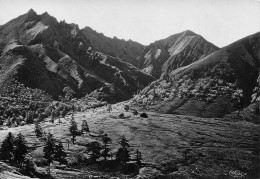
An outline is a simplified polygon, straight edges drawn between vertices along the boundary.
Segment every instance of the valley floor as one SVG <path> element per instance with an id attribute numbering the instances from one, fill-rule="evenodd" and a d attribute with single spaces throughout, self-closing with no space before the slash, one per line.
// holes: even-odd
<path id="1" fill-rule="evenodd" d="M 70 162 L 76 161 L 77 155 L 85 150 L 85 144 L 94 140 L 101 140 L 98 136 L 104 132 L 112 139 L 113 153 L 119 147 L 117 142 L 123 134 L 128 139 L 131 146 L 131 151 L 138 149 L 142 152 L 144 162 L 149 163 L 156 168 L 164 167 L 164 174 L 169 177 L 173 177 L 182 176 L 188 178 L 231 178 L 238 174 L 243 178 L 256 178 L 259 173 L 259 125 L 243 121 L 233 122 L 210 118 L 200 118 L 198 117 L 147 112 L 149 118 L 142 118 L 139 116 L 135 116 L 130 112 L 124 112 L 124 102 L 112 105 L 112 113 L 107 112 L 107 107 L 103 107 L 75 113 L 75 120 L 78 124 L 79 130 L 83 119 L 87 121 L 91 132 L 78 137 L 77 135 L 75 144 L 70 143 L 68 148 L 67 142 L 70 138 L 68 127 L 71 117 L 69 114 L 65 119 L 61 117 L 61 124 L 56 120 L 54 124 L 50 123 L 48 119 L 40 124 L 42 128 L 45 132 L 51 132 L 56 139 L 60 139 L 63 143 L 67 153 Z M 15 134 L 21 132 L 25 137 L 28 142 L 29 146 L 37 148 L 30 155 L 39 160 L 42 156 L 43 143 L 36 138 L 34 131 L 34 125 L 26 125 L 14 128 L 4 128 L 0 129 L 0 141 L 2 141 L 9 131 Z M 124 113 L 125 117 L 124 120 L 118 117 L 120 113 Z M 56 178 L 61 178 L 67 174 L 57 174 Z M 118 176 L 124 178 L 128 176 Z"/>

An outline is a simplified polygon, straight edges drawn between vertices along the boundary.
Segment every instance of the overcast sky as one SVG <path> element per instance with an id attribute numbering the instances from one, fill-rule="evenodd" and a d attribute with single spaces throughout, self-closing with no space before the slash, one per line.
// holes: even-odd
<path id="1" fill-rule="evenodd" d="M 80 28 L 88 26 L 99 32 L 101 32 L 105 35 L 111 37 L 115 36 L 121 39 L 131 39 L 146 45 L 160 39 L 165 38 L 173 34 L 186 30 L 191 30 L 201 35 L 209 41 L 220 47 L 227 45 L 241 38 L 259 31 L 260 23 L 259 14 L 260 16 L 260 3 L 256 0 L 0 0 L 0 24 L 3 24 L 16 17 L 27 12 L 31 8 L 35 10 L 39 15 L 46 11 L 51 15 L 57 18 L 58 21 L 65 19 L 66 22 L 78 24 Z"/>

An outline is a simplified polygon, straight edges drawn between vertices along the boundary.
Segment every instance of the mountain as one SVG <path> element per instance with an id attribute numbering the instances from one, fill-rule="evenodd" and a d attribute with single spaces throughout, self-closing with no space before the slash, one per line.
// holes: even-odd
<path id="1" fill-rule="evenodd" d="M 111 38 L 105 36 L 101 33 L 98 33 L 89 27 L 86 27 L 82 29 L 83 36 L 84 35 L 90 42 L 92 47 L 96 50 L 111 56 L 117 57 L 124 60 L 125 61 L 134 65 L 136 67 L 138 63 L 137 58 L 141 53 L 144 49 L 143 45 L 138 43 L 131 40 L 126 41 L 124 40 L 118 39 L 117 37 Z"/>
<path id="2" fill-rule="evenodd" d="M 252 104 L 252 95 L 255 99 L 259 93 L 257 78 L 259 78 L 259 33 L 256 33 L 235 42 L 212 53 L 188 65 L 180 67 L 170 72 L 168 76 L 160 79 L 152 83 L 133 98 L 133 101 L 140 106 L 153 110 L 165 113 L 172 113 L 198 116 L 205 117 L 221 117 L 237 110 L 241 110 L 246 107 Z"/>
<path id="3" fill-rule="evenodd" d="M 132 65 L 117 57 L 114 57 L 104 53 L 100 49 L 93 45 L 94 41 L 92 37 L 88 38 L 84 30 L 80 30 L 76 24 L 68 24 L 63 21 L 59 22 L 47 12 L 39 15 L 31 9 L 29 12 L 16 18 L 1 26 L 0 27 L 0 86 L 4 86 L 13 79 L 25 85 L 26 87 L 42 89 L 54 97 L 67 95 L 71 96 L 80 97 L 90 94 L 98 98 L 114 102 L 128 99 L 138 90 L 142 89 L 156 78 L 144 73 Z M 130 55 L 132 51 L 128 49 Z M 123 44 L 124 40 L 119 42 Z"/>
<path id="4" fill-rule="evenodd" d="M 180 67 L 188 65 L 209 54 L 219 49 L 219 48 L 207 41 L 201 36 L 191 31 L 187 30 L 178 34 L 173 35 L 169 37 L 155 42 L 146 47 L 142 53 L 138 58 L 138 67 L 142 69 L 145 72 L 157 78 L 164 76 L 168 76 L 171 72 Z"/>

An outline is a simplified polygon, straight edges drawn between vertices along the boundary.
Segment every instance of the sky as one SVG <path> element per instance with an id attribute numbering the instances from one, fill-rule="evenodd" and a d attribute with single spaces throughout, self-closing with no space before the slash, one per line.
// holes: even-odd
<path id="1" fill-rule="evenodd" d="M 258 32 L 260 28 L 260 0 L 0 0 L 0 23 L 1 25 L 16 17 L 25 13 L 32 8 L 40 15 L 46 11 L 53 16 L 59 21 L 64 20 L 68 23 L 77 23 L 81 29 L 87 26 L 109 37 L 116 37 L 120 39 L 131 40 L 136 41 L 142 44 L 147 45 L 155 41 L 186 30 L 190 30 L 201 35 L 206 39 L 219 47 L 225 46 L 239 39 L 251 34 Z"/>

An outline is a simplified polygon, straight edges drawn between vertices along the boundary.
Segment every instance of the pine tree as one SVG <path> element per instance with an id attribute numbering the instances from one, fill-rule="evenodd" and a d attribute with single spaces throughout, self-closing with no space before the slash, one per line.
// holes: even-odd
<path id="1" fill-rule="evenodd" d="M 37 138 L 41 138 L 43 136 L 42 129 L 38 122 L 36 122 L 35 125 L 35 133 L 37 137 Z"/>
<path id="2" fill-rule="evenodd" d="M 7 160 L 12 161 L 13 159 L 14 143 L 14 138 L 11 132 L 10 131 L 4 140 L 3 140 L 0 150 L 0 160 Z"/>
<path id="3" fill-rule="evenodd" d="M 90 153 L 90 159 L 94 161 L 95 161 L 101 157 L 101 153 L 102 147 L 100 143 L 96 141 L 92 142 L 88 144 L 87 145 L 87 150 L 86 148 L 87 153 Z"/>
<path id="4" fill-rule="evenodd" d="M 51 121 L 53 125 L 54 123 L 55 117 L 54 110 L 52 110 L 51 115 Z"/>
<path id="5" fill-rule="evenodd" d="M 128 148 L 130 147 L 130 146 L 127 139 L 126 140 L 125 136 L 122 136 L 121 140 L 118 142 L 121 146 L 116 153 L 116 160 L 119 162 L 125 163 L 129 161 L 130 160 L 130 156 Z"/>
<path id="6" fill-rule="evenodd" d="M 78 133 L 77 123 L 76 123 L 73 115 L 72 113 L 72 118 L 71 118 L 69 130 L 71 134 L 72 138 L 72 140 L 71 138 L 73 145 L 75 143 L 76 139 L 76 137 Z"/>
<path id="7" fill-rule="evenodd" d="M 28 111 L 26 115 L 26 123 L 28 124 L 32 124 L 33 122 L 33 112 L 32 111 Z"/>
<path id="8" fill-rule="evenodd" d="M 83 134 L 84 130 L 86 132 L 90 132 L 88 124 L 86 120 L 83 120 L 82 123 L 82 127 L 81 131 Z"/>
<path id="9" fill-rule="evenodd" d="M 112 139 L 107 136 L 109 135 L 105 134 L 102 138 L 102 140 L 103 144 L 104 144 L 102 148 L 104 149 L 101 151 L 101 155 L 106 161 L 107 157 L 111 157 L 113 155 L 109 154 L 110 150 L 108 147 L 109 143 L 111 143 Z"/>
<path id="10" fill-rule="evenodd" d="M 59 141 L 58 146 L 57 144 L 55 148 L 56 148 L 54 156 L 54 159 L 59 162 L 61 163 L 59 164 L 67 164 L 67 159 L 66 161 L 67 154 L 65 152 L 61 141 Z"/>
<path id="11" fill-rule="evenodd" d="M 43 158 L 47 159 L 48 166 L 49 165 L 50 165 L 54 159 L 55 151 L 55 142 L 52 134 L 49 133 L 47 137 L 47 139 L 45 143 L 45 145 L 43 149 L 44 154 Z"/>
<path id="12" fill-rule="evenodd" d="M 144 160 L 142 158 L 142 156 L 141 152 L 137 149 L 135 152 L 135 158 L 134 159 L 138 165 L 141 165 L 143 163 L 140 161 Z"/>
<path id="13" fill-rule="evenodd" d="M 25 159 L 26 154 L 29 152 L 29 149 L 27 145 L 26 146 L 26 142 L 23 135 L 20 132 L 14 140 L 14 147 L 15 145 L 13 154 L 14 156 L 14 161 L 16 161 L 18 163 L 22 163 Z"/>
<path id="14" fill-rule="evenodd" d="M 126 136 L 122 136 L 120 141 L 118 142 L 121 146 L 121 147 L 125 149 L 125 148 L 129 148 L 130 146 L 128 142 L 130 142 L 124 137 Z"/>

